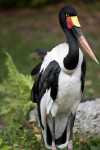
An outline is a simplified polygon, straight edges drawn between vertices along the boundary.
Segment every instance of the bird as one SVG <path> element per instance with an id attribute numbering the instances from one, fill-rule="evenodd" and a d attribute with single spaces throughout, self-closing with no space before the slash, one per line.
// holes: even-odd
<path id="1" fill-rule="evenodd" d="M 75 119 L 76 111 L 81 99 L 81 97 L 84 92 L 84 88 L 86 69 L 86 61 L 80 48 L 78 43 L 79 43 L 95 62 L 99 64 L 99 63 L 90 47 L 85 38 L 82 32 L 80 23 L 79 22 L 76 9 L 71 6 L 64 6 L 60 11 L 58 17 L 59 15 L 59 22 L 61 27 L 64 32 L 67 39 L 67 42 L 59 44 L 50 51 L 49 52 L 41 48 L 37 48 L 36 51 L 41 57 L 42 61 L 32 70 L 31 75 L 36 75 L 35 82 L 31 90 L 31 98 L 32 102 L 37 103 L 37 109 L 39 121 L 44 141 L 45 145 L 48 149 L 56 150 L 56 147 L 62 149 L 68 146 L 68 150 L 73 150 L 73 128 Z"/>

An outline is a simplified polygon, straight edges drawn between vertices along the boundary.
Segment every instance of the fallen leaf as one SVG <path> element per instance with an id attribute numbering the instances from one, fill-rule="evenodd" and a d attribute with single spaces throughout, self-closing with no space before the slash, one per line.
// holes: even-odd
<path id="1" fill-rule="evenodd" d="M 27 121 L 27 126 L 30 128 L 32 128 L 33 124 L 33 122 L 31 122 Z"/>
<path id="2" fill-rule="evenodd" d="M 41 141 L 41 135 L 39 134 L 34 135 L 36 136 L 37 141 Z"/>
<path id="3" fill-rule="evenodd" d="M 84 138 L 81 137 L 79 140 L 78 144 L 80 145 L 82 141 L 83 143 L 84 139 Z"/>
<path id="4" fill-rule="evenodd" d="M 40 133 L 40 129 L 35 126 L 34 125 L 33 129 L 36 133 Z"/>
<path id="5" fill-rule="evenodd" d="M 18 147 L 18 144 L 16 143 L 12 146 L 17 147 Z"/>
<path id="6" fill-rule="evenodd" d="M 87 143 L 88 143 L 88 140 L 85 138 L 81 137 L 79 140 L 78 144 L 80 145 L 82 142 Z"/>

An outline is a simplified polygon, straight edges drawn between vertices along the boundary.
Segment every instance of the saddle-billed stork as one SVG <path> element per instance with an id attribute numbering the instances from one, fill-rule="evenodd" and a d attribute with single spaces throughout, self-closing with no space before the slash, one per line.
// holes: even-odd
<path id="1" fill-rule="evenodd" d="M 36 49 L 37 52 L 42 56 L 43 60 L 43 61 L 34 68 L 31 73 L 33 75 L 37 74 L 35 81 L 35 82 L 31 91 L 31 100 L 36 103 L 37 103 L 37 107 L 39 120 L 45 144 L 48 149 L 56 150 L 56 146 L 61 149 L 67 146 L 68 144 L 68 149 L 71 150 L 73 149 L 72 142 L 72 134 L 75 116 L 76 110 L 81 99 L 81 94 L 83 93 L 84 87 L 86 68 L 86 62 L 80 49 L 79 50 L 78 41 L 79 41 L 82 46 L 87 53 L 91 56 L 94 61 L 98 62 L 81 31 L 80 26 L 78 19 L 76 10 L 70 6 L 65 6 L 67 7 L 62 8 L 59 14 L 59 21 L 62 28 L 67 38 L 68 44 L 66 43 L 59 44 L 59 45 L 52 49 L 52 51 L 48 52 L 42 49 Z"/>

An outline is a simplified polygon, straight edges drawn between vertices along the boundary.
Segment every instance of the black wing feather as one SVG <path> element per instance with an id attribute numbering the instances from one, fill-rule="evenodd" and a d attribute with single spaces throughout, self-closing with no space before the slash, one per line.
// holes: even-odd
<path id="1" fill-rule="evenodd" d="M 33 76 L 36 75 L 39 71 L 41 67 L 42 62 L 40 63 L 34 68 L 33 69 L 31 72 L 32 77 Z"/>
<path id="2" fill-rule="evenodd" d="M 85 80 L 86 68 L 86 62 L 83 56 L 83 61 L 81 67 L 81 90 L 83 94 L 84 90 L 84 86 Z"/>
<path id="3" fill-rule="evenodd" d="M 47 89 L 48 91 L 51 87 L 51 92 L 50 94 L 53 100 L 55 100 L 57 95 L 58 89 L 58 82 L 59 74 L 61 70 L 61 69 L 58 63 L 55 60 L 51 62 L 50 63 L 44 71 L 43 70 L 40 72 L 38 74 L 35 80 L 35 84 L 34 84 L 32 89 L 31 92 L 31 100 L 36 103 L 37 103 L 37 104 L 39 119 L 42 129 L 44 129 L 41 119 L 40 103 L 42 98 L 46 91 Z"/>
<path id="4" fill-rule="evenodd" d="M 39 72 L 35 80 L 35 85 L 34 83 L 33 87 L 31 91 L 31 99 L 33 102 L 37 102 L 37 101 L 41 100 L 41 99 L 45 93 L 47 89 L 50 89 L 51 87 L 51 96 L 53 100 L 55 100 L 57 95 L 58 85 L 58 80 L 59 74 L 61 69 L 59 65 L 56 61 L 54 61 L 50 62 L 50 63 L 45 70 L 46 71 L 41 70 L 43 71 Z"/>
<path id="5" fill-rule="evenodd" d="M 38 47 L 35 51 L 41 56 L 42 59 L 42 61 L 47 54 L 47 51 L 43 49 L 39 48 Z M 36 75 L 39 71 L 41 67 L 42 63 L 41 61 L 37 66 L 34 66 L 36 67 L 32 69 L 31 74 L 32 75 L 34 75 L 32 76 Z"/>
<path id="6" fill-rule="evenodd" d="M 43 58 L 47 55 L 47 51 L 41 48 L 37 48 L 35 51 Z"/>

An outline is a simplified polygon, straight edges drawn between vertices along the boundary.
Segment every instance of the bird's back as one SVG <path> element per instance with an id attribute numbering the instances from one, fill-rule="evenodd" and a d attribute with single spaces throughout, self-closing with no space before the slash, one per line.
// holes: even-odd
<path id="1" fill-rule="evenodd" d="M 61 68 L 65 67 L 63 65 L 63 61 L 64 57 L 68 54 L 69 47 L 67 43 L 63 43 L 61 44 L 60 44 L 55 47 L 49 52 L 48 53 L 45 57 L 41 67 L 41 71 L 43 68 L 45 71 L 46 66 L 47 67 L 50 62 L 54 60 L 58 62 Z"/>

